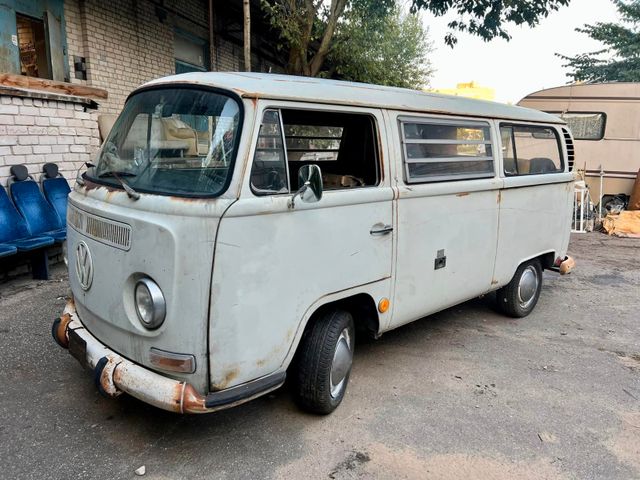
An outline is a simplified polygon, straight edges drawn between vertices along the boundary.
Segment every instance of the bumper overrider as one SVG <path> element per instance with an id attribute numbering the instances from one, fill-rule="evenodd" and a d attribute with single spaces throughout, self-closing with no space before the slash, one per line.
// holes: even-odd
<path id="1" fill-rule="evenodd" d="M 124 392 L 144 402 L 165 410 L 180 413 L 207 413 L 232 407 L 241 404 L 279 388 L 284 382 L 286 374 L 281 371 L 235 387 L 202 395 L 189 383 L 166 377 L 124 358 L 104 345 L 88 332 L 78 317 L 73 298 L 67 304 L 61 317 L 56 319 L 52 326 L 52 335 L 57 343 L 68 350 L 81 364 L 93 372 L 96 385 L 101 392 L 110 397 L 116 397 Z"/>

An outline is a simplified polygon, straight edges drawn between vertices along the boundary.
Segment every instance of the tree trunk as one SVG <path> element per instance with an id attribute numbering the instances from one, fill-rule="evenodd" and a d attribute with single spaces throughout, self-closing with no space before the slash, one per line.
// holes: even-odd
<path id="1" fill-rule="evenodd" d="M 250 16 L 250 0 L 243 0 L 244 24 L 244 61 L 245 71 L 250 72 L 251 70 L 251 46 L 250 23 L 251 25 Z"/>

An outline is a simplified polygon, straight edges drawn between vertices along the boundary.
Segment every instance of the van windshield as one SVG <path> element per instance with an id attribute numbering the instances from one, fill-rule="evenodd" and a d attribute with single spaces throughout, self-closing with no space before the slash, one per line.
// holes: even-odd
<path id="1" fill-rule="evenodd" d="M 129 99 L 99 152 L 95 168 L 90 169 L 86 175 L 90 180 L 120 188 L 123 182 L 136 191 L 169 195 L 196 197 L 221 195 L 228 185 L 237 148 L 241 113 L 239 103 L 229 96 L 217 92 L 187 88 L 163 88 L 144 91 L 136 94 Z"/>

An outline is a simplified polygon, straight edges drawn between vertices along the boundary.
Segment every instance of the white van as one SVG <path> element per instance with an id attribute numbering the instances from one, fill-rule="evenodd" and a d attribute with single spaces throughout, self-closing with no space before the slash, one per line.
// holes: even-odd
<path id="1" fill-rule="evenodd" d="M 518 318 L 532 312 L 540 293 L 543 269 L 567 269 L 572 261 L 565 256 L 569 239 L 573 182 L 570 135 L 559 117 L 519 107 L 371 85 L 276 75 L 237 73 L 190 73 L 152 81 L 132 93 L 92 166 L 78 179 L 68 205 L 68 265 L 73 298 L 53 326 L 53 337 L 94 373 L 99 390 L 112 397 L 124 392 L 163 409 L 185 413 L 209 412 L 236 405 L 280 387 L 288 376 L 300 406 L 316 413 L 330 413 L 342 400 L 349 380 L 356 334 L 373 336 L 494 290 L 501 310 Z"/>

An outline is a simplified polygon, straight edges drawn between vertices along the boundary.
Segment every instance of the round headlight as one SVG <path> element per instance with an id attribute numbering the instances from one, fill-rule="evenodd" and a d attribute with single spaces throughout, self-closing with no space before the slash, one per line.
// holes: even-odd
<path id="1" fill-rule="evenodd" d="M 164 322 L 166 311 L 166 305 L 164 297 L 158 285 L 149 278 L 145 278 L 140 280 L 136 283 L 134 292 L 136 311 L 139 318 L 145 327 L 152 329 L 159 327 Z"/>

